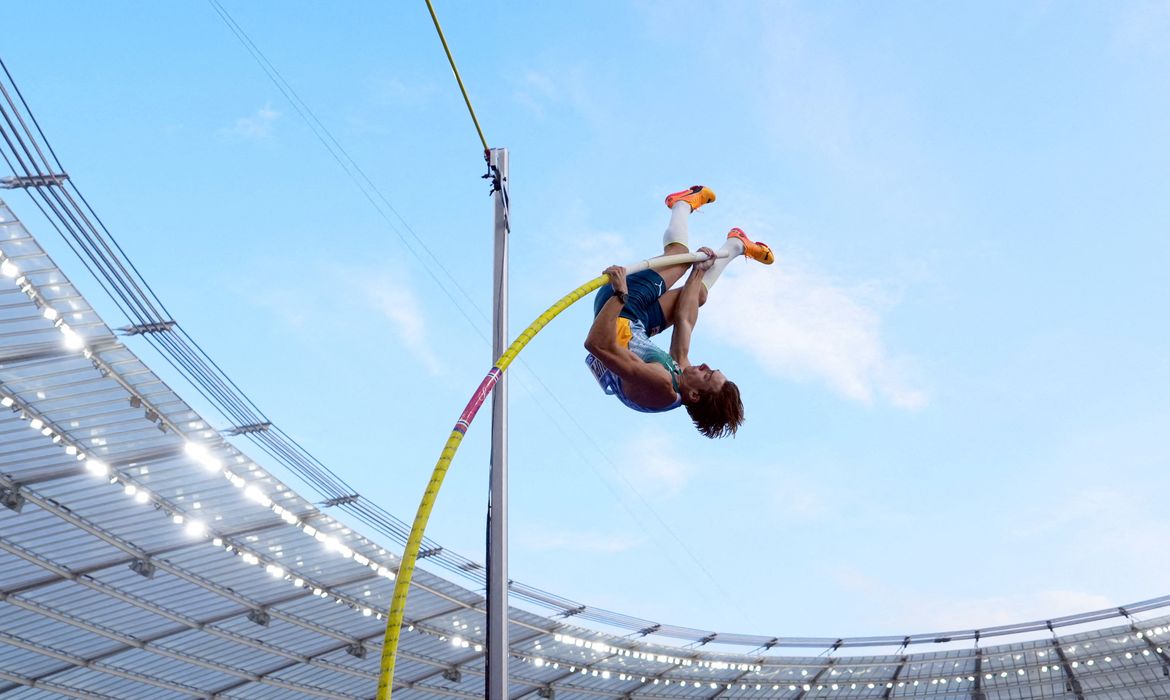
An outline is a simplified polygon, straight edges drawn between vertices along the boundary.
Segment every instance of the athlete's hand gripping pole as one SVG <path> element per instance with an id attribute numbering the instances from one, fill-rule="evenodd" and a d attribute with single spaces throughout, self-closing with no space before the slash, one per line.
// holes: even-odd
<path id="1" fill-rule="evenodd" d="M 446 473 L 462 439 L 478 411 L 510 364 L 531 339 L 561 312 L 586 295 L 609 282 L 608 275 L 604 274 L 591 280 L 560 299 L 534 321 L 503 353 L 479 385 L 461 414 L 443 448 L 418 508 L 396 577 L 383 645 L 377 694 L 377 700 L 390 700 L 391 696 L 396 653 L 401 633 L 408 593 L 425 529 Z M 625 267 L 627 275 L 648 269 L 659 269 L 673 265 L 706 261 L 709 256 L 705 253 L 694 252 L 661 256 L 640 261 Z"/>

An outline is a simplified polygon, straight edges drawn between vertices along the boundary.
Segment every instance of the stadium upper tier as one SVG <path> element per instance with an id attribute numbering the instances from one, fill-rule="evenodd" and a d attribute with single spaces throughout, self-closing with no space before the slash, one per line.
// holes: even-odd
<path id="1" fill-rule="evenodd" d="M 374 695 L 381 642 L 400 542 L 372 540 L 328 515 L 267 472 L 236 445 L 256 426 L 235 426 L 236 440 L 211 427 L 122 343 L 0 200 L 0 613 L 0 698 L 368 698 Z M 803 639 L 720 633 L 667 625 L 595 609 L 515 583 L 510 618 L 512 697 L 603 698 L 1050 698 L 1170 698 L 1169 598 L 1050 621 L 953 632 L 884 637 Z M 482 567 L 435 547 L 431 561 L 465 585 L 420 568 L 409 600 L 394 697 L 482 697 L 486 615 L 481 594 Z"/>

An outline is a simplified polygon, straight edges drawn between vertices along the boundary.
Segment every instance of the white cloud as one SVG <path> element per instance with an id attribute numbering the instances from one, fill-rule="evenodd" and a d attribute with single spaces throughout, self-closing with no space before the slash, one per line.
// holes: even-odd
<path id="1" fill-rule="evenodd" d="M 637 455 L 623 464 L 622 474 L 638 492 L 649 498 L 665 499 L 674 497 L 684 490 L 695 471 L 694 465 L 684 458 L 670 440 L 666 433 L 646 431 L 633 438 L 622 451 L 622 454 Z"/>
<path id="2" fill-rule="evenodd" d="M 273 314 L 289 327 L 299 331 L 305 330 L 311 323 L 314 315 L 312 295 L 300 287 L 288 288 L 280 286 L 247 284 L 246 289 L 246 297 L 250 303 Z"/>
<path id="3" fill-rule="evenodd" d="M 756 115 L 760 144 L 774 149 L 783 162 L 832 173 L 841 196 L 850 198 L 853 206 L 865 206 L 873 216 L 917 225 L 924 221 L 949 220 L 956 205 L 950 164 L 938 157 L 936 150 L 923 143 L 924 121 L 913 97 L 916 86 L 903 77 L 910 74 L 894 52 L 867 53 L 865 63 L 830 38 L 832 32 L 831 19 L 793 3 L 770 3 L 743 29 L 759 36 L 755 43 L 761 47 L 757 70 L 744 75 L 754 99 L 745 104 L 745 112 Z"/>
<path id="4" fill-rule="evenodd" d="M 782 470 L 773 470 L 769 473 L 763 473 L 756 477 L 757 483 L 771 490 L 771 504 L 775 513 L 782 514 L 784 519 L 810 521 L 823 520 L 834 513 L 830 506 L 833 500 L 833 494 L 814 480 L 795 472 Z"/>
<path id="5" fill-rule="evenodd" d="M 613 264 L 626 264 L 637 259 L 633 249 L 628 243 L 626 237 L 613 232 L 595 231 L 575 239 L 576 252 L 572 259 L 572 263 L 577 278 L 584 280 L 601 274 L 605 268 Z M 642 253 L 643 258 L 655 253 Z"/>
<path id="6" fill-rule="evenodd" d="M 1086 487 L 1084 482 L 1074 481 L 1053 492 L 1051 500 L 1036 504 L 1029 518 L 1016 524 L 1011 533 L 1027 546 L 1057 542 L 1065 553 L 1059 555 L 1066 560 L 1111 561 L 1116 570 L 1141 570 L 1148 580 L 1158 580 L 1170 577 L 1170 561 L 1150 554 L 1164 549 L 1164 533 L 1170 529 L 1170 522 L 1156 493 L 1111 488 L 1100 483 Z"/>
<path id="7" fill-rule="evenodd" d="M 257 281 L 243 284 L 243 292 L 249 303 L 268 310 L 287 326 L 298 332 L 320 335 L 322 328 L 336 328 L 336 334 L 359 326 L 371 328 L 370 337 L 391 336 L 410 352 L 427 372 L 433 375 L 442 374 L 442 366 L 430 343 L 425 310 L 410 283 L 409 273 L 402 269 L 396 269 L 394 263 L 356 266 L 333 262 L 322 262 L 312 270 L 316 284 L 308 286 L 295 282 L 279 284 L 276 272 L 258 275 Z M 336 290 L 336 294 L 328 297 L 321 295 L 320 289 Z M 382 319 L 391 322 L 390 331 L 385 329 Z M 335 303 L 336 299 L 346 299 L 344 304 Z M 280 261 L 268 260 L 269 264 L 278 265 Z"/>
<path id="8" fill-rule="evenodd" d="M 900 408 L 919 408 L 927 403 L 927 394 L 911 385 L 902 375 L 902 362 L 890 356 L 881 338 L 881 316 L 882 294 L 879 286 L 870 284 L 844 286 L 792 259 L 780 259 L 774 267 L 739 273 L 737 261 L 724 272 L 704 309 L 701 322 L 729 344 L 744 349 L 771 375 L 790 380 L 821 380 L 838 393 L 854 401 L 871 404 L 879 397 Z"/>
<path id="9" fill-rule="evenodd" d="M 394 323 L 402 341 L 431 374 L 439 374 L 441 367 L 436 357 L 428 345 L 425 318 L 418 300 L 411 288 L 401 282 L 400 278 L 387 275 L 367 278 L 360 283 L 362 295 L 377 313 Z"/>
<path id="10" fill-rule="evenodd" d="M 557 289 L 567 282 L 588 280 L 599 275 L 609 265 L 626 263 L 636 259 L 639 254 L 643 257 L 656 254 L 655 246 L 661 246 L 656 235 L 638 237 L 635 243 L 642 243 L 635 253 L 635 247 L 630 245 L 631 236 L 611 229 L 597 227 L 592 222 L 594 206 L 583 199 L 579 193 L 567 188 L 553 195 L 562 203 L 559 226 L 564 233 L 555 239 L 548 238 L 532 241 L 532 249 L 547 259 L 555 261 L 556 265 L 547 267 L 550 274 L 555 276 L 558 281 Z M 566 241 L 570 247 L 567 251 L 561 247 Z"/>
<path id="11" fill-rule="evenodd" d="M 515 100 L 533 113 L 537 117 L 542 119 L 545 115 L 545 104 L 557 98 L 556 84 L 549 74 L 536 71 L 529 70 L 518 80 L 518 84 L 514 89 L 513 95 Z"/>
<path id="12" fill-rule="evenodd" d="M 969 598 L 941 598 L 919 597 L 914 600 L 900 600 L 897 604 L 898 609 L 888 611 L 890 629 L 903 629 L 929 631 L 939 631 L 980 628 L 1053 618 L 1113 607 L 1117 603 L 1102 595 L 1078 591 L 1056 590 L 1043 590 L 1034 592 L 1023 592 L 1016 595 Z"/>
<path id="13" fill-rule="evenodd" d="M 227 134 L 239 138 L 253 140 L 269 139 L 272 135 L 274 124 L 280 118 L 281 113 L 271 108 L 271 106 L 266 104 L 253 115 L 237 119 L 232 128 L 224 130 Z"/>
<path id="14" fill-rule="evenodd" d="M 613 107 L 608 90 L 597 82 L 598 69 L 574 56 L 566 60 L 548 59 L 539 68 L 525 68 L 522 73 L 510 77 L 513 88 L 513 100 L 532 114 L 535 120 L 554 119 L 560 124 L 575 124 L 579 119 L 584 125 L 588 133 L 597 133 L 609 123 Z"/>
<path id="15" fill-rule="evenodd" d="M 867 623 L 899 633 L 919 633 L 981 628 L 1052 618 L 1113 607 L 1117 603 L 1103 595 L 1088 592 L 1059 589 L 1024 591 L 1011 595 L 981 596 L 973 597 L 934 595 L 913 588 L 889 586 L 855 568 L 846 566 L 834 571 L 833 578 L 843 591 L 872 600 L 874 604 L 868 607 L 876 616 Z"/>

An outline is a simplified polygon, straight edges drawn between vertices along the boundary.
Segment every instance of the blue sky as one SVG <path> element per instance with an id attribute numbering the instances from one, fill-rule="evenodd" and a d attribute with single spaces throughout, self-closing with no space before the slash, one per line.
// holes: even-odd
<path id="1" fill-rule="evenodd" d="M 1166 557 L 1170 406 L 1170 236 L 1170 4 L 1165 2 L 999 3 L 689 3 L 672 2 L 510 5 L 436 4 L 490 145 L 510 148 L 512 167 L 511 335 L 603 267 L 656 253 L 667 217 L 664 194 L 700 182 L 720 197 L 692 219 L 692 242 L 717 243 L 736 225 L 777 251 L 777 265 L 733 264 L 699 317 L 692 357 L 721 368 L 742 388 L 748 420 L 735 440 L 706 441 L 680 415 L 637 416 L 601 394 L 582 364 L 587 304 L 566 311 L 528 347 L 511 373 L 512 577 L 588 604 L 676 624 L 755 634 L 837 636 L 907 633 L 1044 618 L 1166 595 L 1170 574 Z M 76 183 L 180 322 L 275 421 L 358 489 L 409 521 L 448 431 L 490 363 L 491 214 L 478 141 L 423 3 L 224 2 L 225 7 L 394 206 L 374 208 L 205 1 L 181 3 L 24 3 L 7 8 L 3 57 Z M 489 424 L 485 411 L 458 455 L 427 533 L 460 553 L 481 559 Z M 21 194 L 4 197 L 115 327 L 125 322 Z M 144 343 L 126 342 L 168 377 Z"/>

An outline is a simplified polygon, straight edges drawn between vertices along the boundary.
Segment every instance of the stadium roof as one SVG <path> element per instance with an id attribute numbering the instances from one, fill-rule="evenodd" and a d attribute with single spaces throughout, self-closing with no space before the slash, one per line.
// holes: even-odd
<path id="1" fill-rule="evenodd" d="M 330 516 L 267 472 L 181 399 L 118 339 L 8 208 L 0 201 L 0 499 L 0 672 L 0 698 L 372 698 L 399 542 L 373 541 Z M 847 639 L 794 639 L 700 631 L 602 611 L 515 583 L 512 600 L 554 613 L 512 608 L 510 682 L 513 697 L 605 698 L 973 698 L 1170 698 L 1170 658 L 1162 645 L 1170 636 L 1169 598 L 1055 620 L 937 634 Z M 434 573 L 419 570 L 406 610 L 410 628 L 400 647 L 394 697 L 482 697 L 485 624 L 482 595 Z M 481 568 L 436 548 L 435 564 L 482 582 Z M 885 646 L 880 655 L 852 655 Z M 1004 636 L 1031 632 L 1026 642 Z"/>

